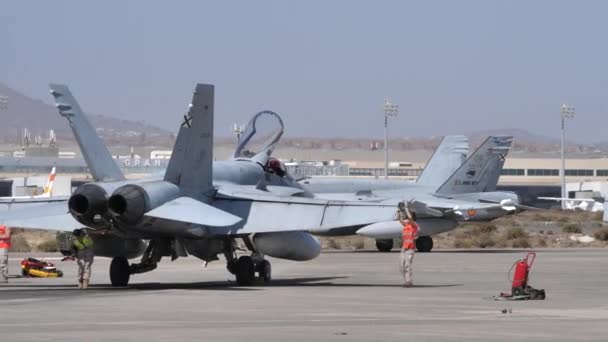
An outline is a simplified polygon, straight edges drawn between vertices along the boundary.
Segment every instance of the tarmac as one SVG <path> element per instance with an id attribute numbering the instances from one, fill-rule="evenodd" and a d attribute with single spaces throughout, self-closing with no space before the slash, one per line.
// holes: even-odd
<path id="1" fill-rule="evenodd" d="M 398 265 L 398 253 L 359 252 L 326 252 L 316 259 L 305 263 L 271 259 L 274 279 L 270 285 L 257 284 L 249 287 L 238 287 L 222 261 L 211 263 L 205 268 L 197 258 L 182 258 L 172 262 L 164 260 L 154 272 L 133 276 L 128 288 L 109 287 L 109 259 L 97 258 L 93 266 L 92 288 L 83 292 L 75 286 L 76 263 L 53 260 L 66 273 L 62 279 L 11 278 L 9 284 L 0 285 L 0 333 L 4 341 L 317 341 L 608 341 L 608 249 L 548 249 L 539 251 L 531 273 L 531 286 L 547 290 L 547 299 L 543 301 L 495 301 L 490 298 L 509 289 L 508 269 L 526 252 L 510 250 L 437 251 L 416 255 L 414 262 L 415 288 L 402 288 Z M 19 261 L 24 255 L 11 255 L 10 273 L 19 273 Z"/>

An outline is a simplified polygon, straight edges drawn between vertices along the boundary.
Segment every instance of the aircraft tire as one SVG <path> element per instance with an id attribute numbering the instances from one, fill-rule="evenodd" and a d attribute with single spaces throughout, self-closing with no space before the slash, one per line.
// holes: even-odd
<path id="1" fill-rule="evenodd" d="M 428 236 L 420 236 L 416 241 L 416 247 L 418 252 L 424 253 L 429 252 L 432 250 L 433 246 L 433 241 L 432 237 Z"/>
<path id="2" fill-rule="evenodd" d="M 251 285 L 255 277 L 255 268 L 253 260 L 250 256 L 241 256 L 235 263 L 234 267 L 237 285 L 242 286 L 247 286 Z"/>
<path id="3" fill-rule="evenodd" d="M 112 286 L 118 287 L 122 287 L 127 286 L 130 278 L 130 267 L 127 258 L 120 256 L 113 258 L 110 267 L 110 278 Z"/>
<path id="4" fill-rule="evenodd" d="M 266 260 L 263 260 L 259 263 L 258 268 L 259 278 L 265 283 L 269 283 L 271 280 L 271 266 L 270 262 Z"/>
<path id="5" fill-rule="evenodd" d="M 376 246 L 379 252 L 390 252 L 393 247 L 394 243 L 393 239 L 376 239 Z"/>

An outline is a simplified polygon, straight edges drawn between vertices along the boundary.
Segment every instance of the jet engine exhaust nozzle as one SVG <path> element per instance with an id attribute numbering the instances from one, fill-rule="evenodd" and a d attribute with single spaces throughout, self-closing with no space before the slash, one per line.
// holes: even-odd
<path id="1" fill-rule="evenodd" d="M 111 214 L 119 220 L 125 223 L 134 224 L 138 222 L 142 218 L 145 213 L 147 208 L 145 191 L 136 185 L 125 185 L 114 192 L 108 201 L 108 206 Z"/>
<path id="2" fill-rule="evenodd" d="M 163 181 L 154 181 L 135 184 L 130 184 L 124 185 L 115 190 L 108 200 L 108 207 L 111 214 L 118 220 L 124 223 L 134 225 L 140 223 L 146 213 L 151 210 L 167 202 L 179 197 L 180 192 L 178 187 L 171 183 Z"/>
<path id="3" fill-rule="evenodd" d="M 102 223 L 94 218 L 105 215 L 107 212 L 107 193 L 104 188 L 96 184 L 89 183 L 80 186 L 68 200 L 68 208 L 73 217 L 78 221 L 88 226 L 95 227 Z"/>

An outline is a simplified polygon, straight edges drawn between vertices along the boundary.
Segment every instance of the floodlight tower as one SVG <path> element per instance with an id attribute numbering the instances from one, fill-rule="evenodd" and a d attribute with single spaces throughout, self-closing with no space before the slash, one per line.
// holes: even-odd
<path id="1" fill-rule="evenodd" d="M 560 170 L 561 184 L 561 197 L 566 199 L 567 195 L 566 191 L 565 172 L 565 120 L 574 118 L 575 114 L 575 109 L 573 106 L 569 106 L 563 103 L 560 108 L 561 124 L 561 166 Z M 562 209 L 566 209 L 566 202 L 561 200 L 562 206 L 561 204 Z"/>
<path id="2" fill-rule="evenodd" d="M 390 97 L 385 97 L 383 109 L 384 113 L 384 120 L 385 136 L 384 147 L 385 157 L 384 174 L 384 178 L 388 180 L 388 117 L 397 117 L 399 110 L 399 105 L 391 103 Z"/>
<path id="3" fill-rule="evenodd" d="M 234 122 L 232 130 L 235 135 L 237 140 L 237 145 L 240 141 L 241 136 L 244 131 L 244 126 L 240 125 L 239 126 L 236 122 L 235 124 Z"/>
<path id="4" fill-rule="evenodd" d="M 7 96 L 0 94 L 0 110 L 4 110 L 8 109 L 8 103 L 9 101 L 8 96 Z"/>

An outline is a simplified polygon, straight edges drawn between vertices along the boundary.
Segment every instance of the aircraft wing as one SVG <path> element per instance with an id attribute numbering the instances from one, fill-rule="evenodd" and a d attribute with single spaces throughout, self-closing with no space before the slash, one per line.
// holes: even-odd
<path id="1" fill-rule="evenodd" d="M 54 196 L 52 197 L 8 197 L 0 198 L 0 206 L 2 206 L 9 210 L 13 208 L 18 209 L 26 205 L 41 204 L 59 202 L 65 202 L 70 198 L 67 196 Z"/>
<path id="2" fill-rule="evenodd" d="M 504 200 L 498 203 L 484 203 L 472 201 L 438 198 L 432 198 L 425 201 L 413 200 L 414 212 L 426 214 L 427 216 L 449 218 L 459 220 L 472 220 L 476 221 L 487 220 L 503 216 L 505 213 L 514 212 L 520 207 L 510 200 Z"/>
<path id="3" fill-rule="evenodd" d="M 303 231 L 321 231 L 338 227 L 362 226 L 376 222 L 394 219 L 397 201 L 393 200 L 374 202 L 337 201 L 289 196 L 280 196 L 268 191 L 257 190 L 253 187 L 236 186 L 217 193 L 212 202 L 207 204 L 188 197 L 181 197 L 166 203 L 146 213 L 146 217 L 183 223 L 174 227 L 181 227 L 185 230 L 195 227 L 202 228 L 200 236 L 209 235 L 213 236 L 246 234 L 268 232 Z M 66 201 L 37 206 L 35 211 L 25 208 L 4 213 L 0 217 L 2 223 L 12 227 L 66 231 L 85 227 L 69 214 Z"/>
<path id="4" fill-rule="evenodd" d="M 322 232 L 337 228 L 352 227 L 359 227 L 379 222 L 394 220 L 396 208 L 399 199 L 378 199 L 354 201 L 333 200 L 292 196 L 279 196 L 271 192 L 257 189 L 251 186 L 228 186 L 217 190 L 212 203 L 206 204 L 188 197 L 180 197 L 148 212 L 144 215 L 157 219 L 182 222 L 188 227 L 204 227 L 202 235 L 237 235 L 268 232 L 301 231 Z M 410 201 L 411 209 L 422 217 L 447 218 L 461 220 L 483 220 L 504 215 L 505 211 L 513 211 L 517 208 L 511 203 L 483 203 L 426 196 L 420 199 Z M 66 201 L 37 206 L 33 212 L 31 207 L 11 211 L 1 216 L 3 224 L 13 227 L 67 231 L 85 227 L 68 213 Z"/>
<path id="5" fill-rule="evenodd" d="M 43 204 L 30 207 L 26 207 L 5 212 L 0 213 L 0 222 L 6 226 L 29 229 L 39 229 L 59 231 L 71 231 L 78 228 L 85 228 L 84 225 L 76 221 L 68 211 L 67 201 Z"/>
<path id="6" fill-rule="evenodd" d="M 267 192 L 243 187 L 234 187 L 218 191 L 212 204 L 217 208 L 243 218 L 243 222 L 229 227 L 219 227 L 213 228 L 212 233 L 216 235 L 248 234 L 253 233 L 291 231 L 323 231 L 328 229 L 342 227 L 361 226 L 380 221 L 390 220 L 394 218 L 397 202 L 396 200 L 379 201 L 375 202 L 367 201 L 339 201 L 310 198 L 290 197 L 280 197 Z"/>
<path id="7" fill-rule="evenodd" d="M 602 202 L 595 199 L 591 198 L 569 198 L 549 197 L 538 197 L 538 199 L 545 200 L 562 201 L 581 202 Z"/>

